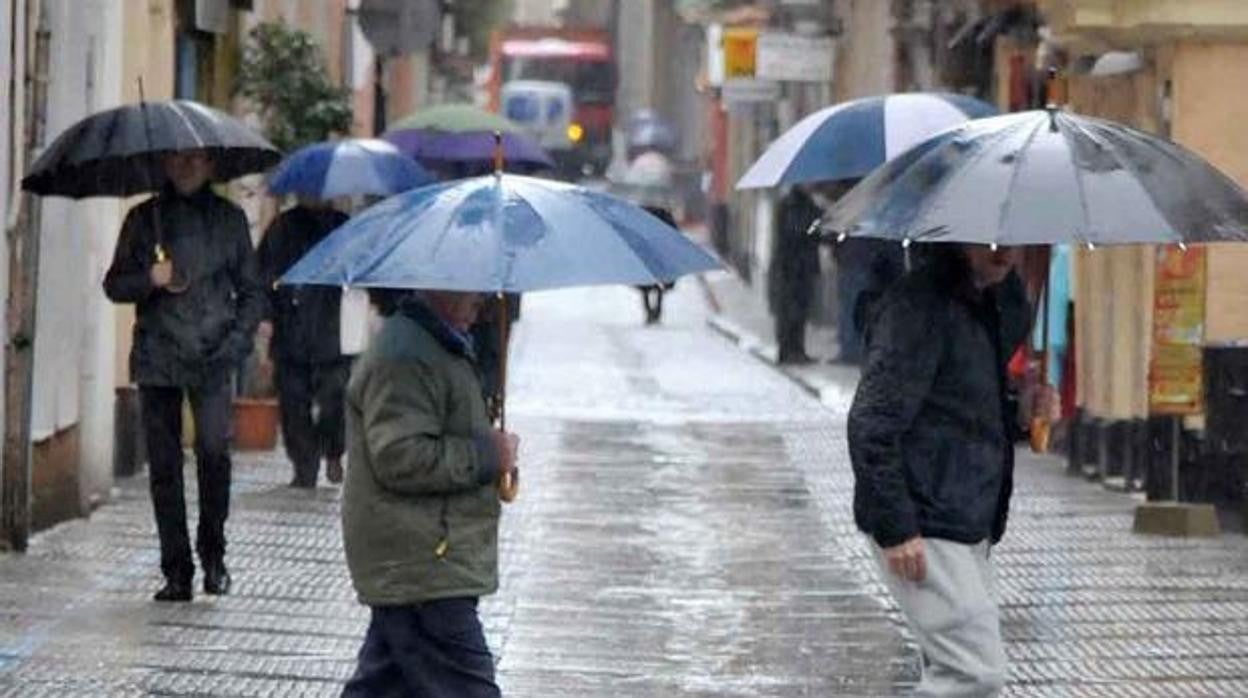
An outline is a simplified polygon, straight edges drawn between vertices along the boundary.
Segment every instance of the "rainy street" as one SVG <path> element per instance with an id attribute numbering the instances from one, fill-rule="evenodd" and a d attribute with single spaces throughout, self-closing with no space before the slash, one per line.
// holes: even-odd
<path id="1" fill-rule="evenodd" d="M 851 478 L 844 448 L 844 405 L 823 406 L 780 374 L 706 326 L 710 311 L 698 279 L 680 282 L 658 327 L 643 327 L 639 299 L 631 289 L 604 288 L 526 296 L 515 341 L 509 422 L 522 437 L 522 496 L 506 510 L 502 526 L 501 592 L 483 602 L 482 615 L 507 696 L 884 696 L 900 694 L 917 679 L 917 655 L 875 574 L 850 517 Z M 27 556 L 0 558 L 0 696 L 336 696 L 352 670 L 368 616 L 354 601 L 342 557 L 336 487 L 301 495 L 284 486 L 289 466 L 276 454 L 239 456 L 229 533 L 234 595 L 198 598 L 189 606 L 152 604 L 147 596 L 158 581 L 154 530 L 143 477 L 123 481 L 115 503 L 37 537 Z M 1241 536 L 1193 542 L 1131 535 L 1132 499 L 1065 476 L 1058 460 L 1022 460 L 1011 531 L 998 554 L 1004 586 L 1004 629 L 1012 664 L 1008 696 L 1234 696 L 1248 693 L 1248 547 Z"/>

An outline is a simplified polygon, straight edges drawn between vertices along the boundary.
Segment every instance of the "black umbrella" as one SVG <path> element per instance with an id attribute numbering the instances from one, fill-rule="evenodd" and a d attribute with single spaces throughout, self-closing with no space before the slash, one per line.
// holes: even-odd
<path id="1" fill-rule="evenodd" d="M 277 163 L 282 156 L 275 147 L 236 118 L 193 101 L 177 100 L 126 105 L 86 117 L 63 132 L 34 164 L 22 183 L 23 189 L 42 195 L 56 195 L 80 198 L 95 196 L 125 196 L 159 190 L 165 180 L 161 155 L 181 151 L 205 150 L 215 159 L 215 179 L 222 181 L 265 170 Z"/>

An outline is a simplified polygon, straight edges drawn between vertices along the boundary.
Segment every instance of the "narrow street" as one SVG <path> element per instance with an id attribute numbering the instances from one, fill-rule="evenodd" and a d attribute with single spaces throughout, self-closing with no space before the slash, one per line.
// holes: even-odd
<path id="1" fill-rule="evenodd" d="M 851 477 L 844 447 L 844 404 L 824 405 L 707 327 L 708 307 L 697 279 L 686 279 L 671 296 L 662 326 L 644 328 L 639 299 L 631 289 L 607 288 L 527 296 L 515 338 L 508 419 L 522 438 L 522 494 L 503 519 L 502 592 L 486 601 L 483 614 L 506 696 L 884 696 L 901 694 L 917 677 L 917 657 L 868 561 L 866 545 L 850 518 Z M 121 482 L 115 501 L 93 514 L 37 536 L 28 555 L 0 557 L 0 696 L 335 696 L 351 671 L 368 617 L 355 602 L 342 559 L 336 488 L 305 495 L 287 490 L 288 467 L 279 455 L 237 458 L 228 559 L 235 577 L 235 594 L 167 607 L 147 601 L 159 581 L 156 539 L 143 477 Z M 1233 534 L 1211 541 L 1138 537 L 1129 532 L 1134 499 L 1065 476 L 1057 461 L 1022 458 L 1010 534 L 1000 551 L 1011 696 L 1248 696 L 1248 539 Z"/>

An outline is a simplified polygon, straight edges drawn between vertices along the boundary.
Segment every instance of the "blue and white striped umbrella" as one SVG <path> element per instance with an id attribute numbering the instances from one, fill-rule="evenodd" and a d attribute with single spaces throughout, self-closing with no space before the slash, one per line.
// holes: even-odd
<path id="1" fill-rule="evenodd" d="M 946 93 L 902 93 L 860 99 L 836 105 L 808 115 L 774 141 L 738 182 L 737 189 L 763 188 L 803 183 L 861 178 L 890 159 L 943 130 L 962 124 L 968 120 L 994 115 L 998 112 L 992 105 L 968 96 Z"/>
<path id="2" fill-rule="evenodd" d="M 270 177 L 269 191 L 275 195 L 295 194 L 320 199 L 329 199 L 343 196 L 364 195 L 388 196 L 435 182 L 436 178 L 412 159 L 404 155 L 394 146 L 384 141 L 375 139 L 348 139 L 313 144 L 300 149 L 285 159 Z"/>

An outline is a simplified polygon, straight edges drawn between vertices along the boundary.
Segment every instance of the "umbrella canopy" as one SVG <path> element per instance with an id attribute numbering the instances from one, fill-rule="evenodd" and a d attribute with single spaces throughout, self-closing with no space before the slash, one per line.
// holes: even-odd
<path id="1" fill-rule="evenodd" d="M 996 114 L 997 110 L 992 105 L 964 95 L 941 93 L 903 93 L 859 99 L 830 107 L 808 115 L 774 141 L 738 182 L 737 189 L 762 188 L 803 183 L 861 178 L 887 161 L 936 133 L 973 119 Z"/>
<path id="2" fill-rule="evenodd" d="M 375 139 L 348 139 L 314 144 L 302 148 L 286 158 L 270 178 L 268 188 L 275 195 L 293 194 L 322 199 L 358 195 L 388 196 L 435 182 L 436 178 L 388 142 Z"/>
<path id="3" fill-rule="evenodd" d="M 390 131 L 418 130 L 428 130 L 452 133 L 483 132 L 520 133 L 521 129 L 517 124 L 498 114 L 477 107 L 470 104 L 451 103 L 433 106 L 419 110 L 401 119 L 390 126 Z"/>
<path id="4" fill-rule="evenodd" d="M 670 281 L 682 275 L 719 268 L 719 263 L 684 235 L 638 207 L 611 196 L 566 183 L 512 175 L 490 175 L 406 192 L 375 205 L 332 233 L 286 273 L 281 283 L 344 286 L 496 292 L 524 292 L 572 286 L 610 284 L 645 285 Z"/>
<path id="5" fill-rule="evenodd" d="M 383 136 L 405 154 L 431 166 L 439 167 L 447 163 L 475 165 L 493 163 L 495 144 L 494 133 L 503 133 L 503 144 L 507 162 L 516 169 L 528 171 L 553 167 L 553 161 L 535 140 L 524 134 L 520 126 L 500 115 L 466 104 L 444 104 L 420 110 L 396 122 Z"/>
<path id="6" fill-rule="evenodd" d="M 974 121 L 931 138 L 883 166 L 842 198 L 825 217 L 824 228 L 837 233 L 905 240 L 966 242 L 1007 245 L 1070 243 L 1089 244 L 1248 241 L 1248 199 L 1242 189 L 1201 158 L 1174 143 L 1116 123 L 1053 110 L 1036 110 Z"/>
<path id="7" fill-rule="evenodd" d="M 620 196 L 640 205 L 667 207 L 674 197 L 674 172 L 671 160 L 657 152 L 646 152 L 634 158 L 617 182 L 612 182 L 612 189 Z"/>
<path id="8" fill-rule="evenodd" d="M 675 150 L 679 140 L 675 128 L 655 111 L 651 109 L 642 109 L 634 113 L 628 122 L 627 137 L 628 148 L 635 151 L 644 150 L 654 150 L 667 153 Z"/>
<path id="9" fill-rule="evenodd" d="M 166 180 L 160 155 L 179 151 L 206 150 L 215 157 L 215 179 L 222 181 L 266 170 L 280 160 L 280 153 L 266 140 L 234 117 L 193 101 L 172 101 L 126 105 L 89 116 L 72 125 L 56 139 L 38 159 L 22 182 L 23 188 L 41 195 L 57 195 L 79 198 L 94 196 L 127 196 L 160 189 Z"/>

